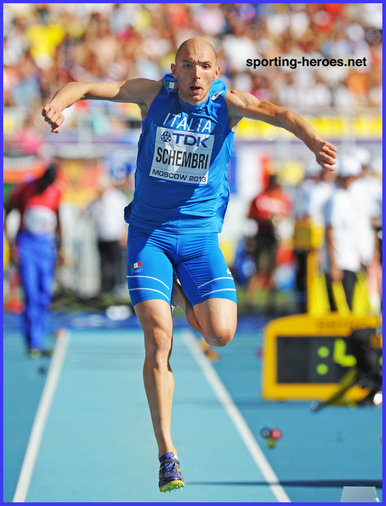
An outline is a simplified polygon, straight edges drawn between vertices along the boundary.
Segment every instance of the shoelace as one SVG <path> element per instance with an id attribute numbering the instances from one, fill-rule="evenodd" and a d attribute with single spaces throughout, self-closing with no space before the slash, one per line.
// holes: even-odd
<path id="1" fill-rule="evenodd" d="M 161 473 L 165 474 L 171 472 L 179 472 L 179 462 L 176 460 L 166 460 L 161 464 L 160 473 Z"/>

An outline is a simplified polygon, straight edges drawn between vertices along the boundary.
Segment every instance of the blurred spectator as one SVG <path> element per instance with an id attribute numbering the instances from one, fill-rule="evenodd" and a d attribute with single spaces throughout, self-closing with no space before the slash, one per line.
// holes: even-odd
<path id="1" fill-rule="evenodd" d="M 49 351 L 44 349 L 46 317 L 52 299 L 57 249 L 61 243 L 61 234 L 59 216 L 59 208 L 62 192 L 61 186 L 57 179 L 58 167 L 57 162 L 51 162 L 41 177 L 33 181 L 17 187 L 11 194 L 5 205 L 4 227 L 7 236 L 7 216 L 13 208 L 20 212 L 20 227 L 16 239 L 16 243 L 11 246 L 13 262 L 18 264 L 21 282 L 25 297 L 25 339 L 28 353 L 33 359 L 49 354 Z"/>
<path id="2" fill-rule="evenodd" d="M 125 244 L 127 233 L 127 226 L 123 217 L 123 209 L 128 204 L 128 200 L 125 196 L 122 191 L 115 187 L 113 183 L 105 176 L 100 182 L 100 196 L 90 204 L 89 209 L 90 214 L 96 225 L 98 237 L 98 248 L 100 256 L 101 292 L 110 292 L 124 284 L 125 280 L 124 271 L 122 268 L 122 248 Z"/>
<path id="3" fill-rule="evenodd" d="M 294 215 L 295 219 L 308 219 L 310 214 L 310 195 L 318 180 L 321 171 L 321 167 L 314 160 L 306 164 L 304 172 L 304 177 L 301 183 L 296 187 L 294 207 Z"/>
<path id="4" fill-rule="evenodd" d="M 380 308 L 380 301 L 381 287 L 380 274 L 381 268 L 378 241 L 378 231 L 381 225 L 381 212 L 382 190 L 380 181 L 375 178 L 371 171 L 371 156 L 369 151 L 364 148 L 358 148 L 353 152 L 361 165 L 361 172 L 349 189 L 355 203 L 360 203 L 360 213 L 357 225 L 358 229 L 361 260 L 361 265 L 365 273 L 371 293 L 371 298 L 373 302 L 373 306 Z"/>
<path id="5" fill-rule="evenodd" d="M 360 161 L 353 156 L 343 155 L 337 161 L 337 185 L 326 205 L 326 232 L 327 256 L 323 270 L 326 274 L 327 288 L 332 312 L 338 309 L 333 292 L 333 282 L 341 282 L 343 287 L 349 309 L 352 310 L 352 306 L 354 289 L 361 266 L 360 237 L 358 230 L 358 224 L 360 220 L 361 209 L 357 202 L 355 202 L 349 189 L 361 171 Z"/>
<path id="6" fill-rule="evenodd" d="M 325 232 L 325 223 L 326 205 L 333 192 L 335 187 L 334 182 L 336 178 L 336 174 L 319 168 L 316 172 L 316 179 L 313 184 L 309 186 L 309 190 L 307 196 L 304 213 L 302 219 L 306 221 L 312 226 L 320 228 Z M 307 270 L 306 264 L 308 252 L 302 251 L 298 252 L 298 259 L 297 274 L 297 281 L 303 290 L 307 290 L 306 282 Z M 326 244 L 325 242 L 317 252 L 317 262 L 319 266 L 324 264 L 324 259 L 326 256 Z M 302 308 L 304 311 L 306 306 L 304 301 Z"/>
<path id="7" fill-rule="evenodd" d="M 36 119 L 36 115 L 31 113 L 26 116 L 22 124 L 22 128 L 19 130 L 7 140 L 5 147 L 10 150 L 26 154 L 40 154 L 44 145 L 44 140 L 35 127 Z"/>
<path id="8" fill-rule="evenodd" d="M 294 202 L 294 212 L 295 226 L 302 222 L 311 221 L 311 212 L 310 208 L 311 202 L 311 196 L 312 191 L 316 185 L 321 171 L 321 167 L 314 160 L 306 164 L 303 181 L 296 187 Z M 307 257 L 309 251 L 302 249 L 295 249 L 294 253 L 296 261 L 296 279 L 295 284 L 297 295 L 299 312 L 305 312 L 306 308 L 306 297 Z"/>
<path id="9" fill-rule="evenodd" d="M 223 73 L 232 86 L 254 91 L 257 76 L 264 79 L 261 93 L 274 102 L 301 110 L 323 110 L 327 107 L 350 107 L 355 104 L 380 106 L 382 54 L 382 14 L 377 4 L 332 4 L 113 4 L 65 4 L 6 4 L 4 8 L 4 64 L 6 105 L 26 106 L 38 99 L 39 109 L 49 92 L 46 88 L 50 81 L 50 92 L 56 89 L 59 81 L 102 79 L 126 79 L 142 75 L 151 79 L 169 69 L 171 56 L 181 41 L 193 35 L 206 35 L 216 47 Z M 274 58 L 275 56 L 294 58 L 304 56 L 308 58 L 367 58 L 367 65 L 360 67 L 299 67 L 295 70 L 284 67 L 263 67 L 246 74 L 245 58 Z M 47 78 L 47 73 L 56 76 L 56 80 Z"/>
<path id="10" fill-rule="evenodd" d="M 378 256 L 382 265 L 382 211 L 383 209 L 382 204 L 383 200 L 382 187 L 382 158 L 380 157 L 378 158 L 373 158 L 370 163 L 370 169 L 368 174 L 366 178 L 368 182 L 368 187 L 372 197 L 376 212 L 375 226 L 377 233 Z"/>
<path id="11" fill-rule="evenodd" d="M 276 265 L 276 261 L 279 244 L 278 228 L 282 220 L 290 215 L 292 203 L 288 194 L 278 184 L 276 175 L 270 175 L 266 189 L 255 197 L 251 202 L 248 213 L 248 217 L 257 223 L 257 232 L 254 241 L 253 255 L 255 263 L 255 272 L 251 278 L 247 290 L 247 297 L 248 301 L 252 300 L 253 295 L 258 288 L 264 287 L 271 291 L 274 289 L 274 282 L 273 275 Z"/>
<path id="12" fill-rule="evenodd" d="M 378 186 L 378 191 L 382 191 L 380 185 L 374 186 L 374 181 L 370 174 L 370 166 L 371 156 L 369 151 L 364 148 L 358 148 L 354 151 L 354 155 L 360 164 L 361 169 L 360 173 L 349 189 L 353 199 L 356 203 L 360 204 L 360 220 L 357 224 L 360 237 L 359 243 L 361 250 L 361 265 L 366 268 L 370 265 L 377 250 L 376 245 L 376 236 L 375 229 L 380 218 L 378 209 L 376 203 L 377 201 L 375 193 Z"/>
<path id="13" fill-rule="evenodd" d="M 325 225 L 325 213 L 326 205 L 335 187 L 334 183 L 336 178 L 336 173 L 323 170 L 320 170 L 316 181 L 309 194 L 309 205 L 307 214 L 311 222 L 320 225 Z"/>

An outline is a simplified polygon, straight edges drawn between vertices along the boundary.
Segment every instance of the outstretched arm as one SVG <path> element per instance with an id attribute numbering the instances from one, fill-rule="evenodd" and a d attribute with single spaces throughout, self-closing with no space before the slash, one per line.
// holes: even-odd
<path id="1" fill-rule="evenodd" d="M 70 82 L 57 91 L 49 103 L 43 107 L 42 114 L 46 121 L 50 126 L 52 132 L 58 133 L 63 122 L 64 118 L 62 111 L 79 100 L 85 99 L 106 100 L 118 102 L 133 103 L 137 104 L 141 110 L 142 118 L 146 115 L 149 106 L 161 88 L 163 82 L 144 79 L 135 79 L 119 82 Z"/>
<path id="2" fill-rule="evenodd" d="M 324 169 L 332 171 L 335 170 L 337 148 L 329 142 L 322 139 L 308 122 L 301 116 L 293 112 L 268 102 L 260 101 L 255 97 L 249 93 L 235 90 L 227 90 L 226 98 L 229 114 L 229 121 L 232 129 L 243 117 L 263 121 L 272 125 L 284 128 L 302 140 L 315 155 L 317 161 Z"/>

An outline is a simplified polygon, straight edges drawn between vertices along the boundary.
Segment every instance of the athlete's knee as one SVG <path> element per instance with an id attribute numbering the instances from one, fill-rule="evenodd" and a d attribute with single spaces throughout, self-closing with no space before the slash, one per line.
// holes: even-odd
<path id="1" fill-rule="evenodd" d="M 144 334 L 145 345 L 146 361 L 150 362 L 155 366 L 168 360 L 171 351 L 172 343 L 172 323 L 170 309 L 166 304 L 159 300 L 141 302 L 135 306 L 135 310 Z"/>
<path id="2" fill-rule="evenodd" d="M 236 332 L 237 320 L 237 306 L 233 301 L 222 299 L 212 298 L 194 306 L 195 314 L 200 325 L 202 334 L 209 345 L 220 347 L 227 345 L 233 338 Z"/>
<path id="3" fill-rule="evenodd" d="M 149 328 L 144 332 L 145 344 L 145 356 L 147 361 L 152 363 L 154 367 L 158 367 L 168 361 L 171 353 L 172 343 L 172 338 L 170 332 L 165 328 L 154 326 L 153 328 Z"/>
<path id="4" fill-rule="evenodd" d="M 226 323 L 222 324 L 219 322 L 209 326 L 205 332 L 204 337 L 208 344 L 217 347 L 222 347 L 226 345 L 231 342 L 235 334 L 235 330 L 232 325 Z"/>

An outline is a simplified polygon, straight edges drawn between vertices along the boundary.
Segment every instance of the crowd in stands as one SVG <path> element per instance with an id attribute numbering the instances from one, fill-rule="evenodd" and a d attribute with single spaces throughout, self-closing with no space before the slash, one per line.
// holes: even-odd
<path id="1" fill-rule="evenodd" d="M 304 113 L 315 113 L 333 108 L 336 114 L 381 107 L 382 4 L 321 4 L 286 4 L 264 3 L 236 4 L 205 4 L 75 3 L 21 4 L 13 3 L 4 5 L 4 105 L 38 111 L 59 86 L 73 80 L 120 80 L 139 77 L 158 79 L 169 70 L 176 49 L 183 40 L 195 35 L 207 37 L 214 45 L 218 53 L 223 78 L 234 88 L 250 91 L 258 97 Z M 355 67 L 316 66 L 311 68 L 302 66 L 296 68 L 268 66 L 254 69 L 246 66 L 247 58 L 342 58 L 345 62 L 350 58 L 366 60 L 366 65 Z"/>

